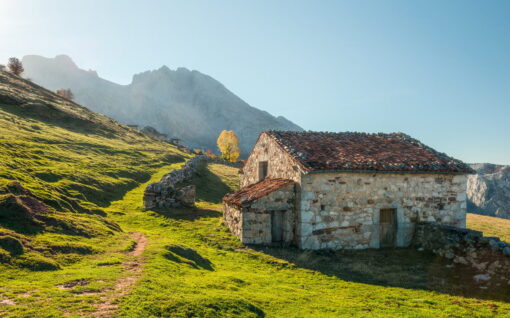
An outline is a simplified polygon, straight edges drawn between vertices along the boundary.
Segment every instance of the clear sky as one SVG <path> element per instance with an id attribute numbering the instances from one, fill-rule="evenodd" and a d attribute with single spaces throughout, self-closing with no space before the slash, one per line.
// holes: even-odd
<path id="1" fill-rule="evenodd" d="M 483 1 L 311 1 L 204 1 L 90 1 L 48 1 L 0 0 L 0 61 L 6 61 L 8 57 L 35 54 L 51 57 L 67 53 L 81 68 L 97 70 L 100 76 L 115 82 L 126 84 L 130 82 L 133 74 L 166 65 L 172 68 L 183 66 L 212 76 L 250 104 L 276 115 L 283 115 L 308 130 L 385 132 L 402 131 L 441 151 L 468 162 L 488 162 L 510 164 L 510 1 L 503 0 Z"/>

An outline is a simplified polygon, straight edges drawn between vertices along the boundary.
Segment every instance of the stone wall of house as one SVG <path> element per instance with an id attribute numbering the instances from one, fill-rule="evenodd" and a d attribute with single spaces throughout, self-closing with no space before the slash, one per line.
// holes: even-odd
<path id="1" fill-rule="evenodd" d="M 179 188 L 176 187 L 179 183 L 191 180 L 196 169 L 199 164 L 207 161 L 207 157 L 203 155 L 190 158 L 181 169 L 174 170 L 163 176 L 159 182 L 149 184 L 145 190 L 143 200 L 145 209 L 175 207 L 183 205 L 186 206 L 190 206 L 194 205 L 195 195 L 195 188 L 193 185 L 185 187 Z"/>
<path id="2" fill-rule="evenodd" d="M 293 180 L 298 183 L 300 182 L 301 172 L 300 168 L 296 164 L 291 156 L 280 148 L 280 147 L 271 137 L 266 134 L 261 134 L 251 153 L 244 166 L 240 175 L 240 184 L 241 188 L 257 182 L 259 181 L 259 173 L 258 175 L 259 162 L 264 161 L 268 161 L 268 173 L 267 177 L 272 178 L 280 178 Z"/>
<path id="3" fill-rule="evenodd" d="M 224 220 L 233 234 L 239 237 L 244 244 L 272 244 L 271 219 L 272 210 L 276 213 L 283 213 L 283 243 L 288 245 L 295 242 L 295 229 L 296 225 L 295 202 L 295 193 L 294 189 L 295 185 L 288 185 L 252 202 L 241 207 L 224 203 Z"/>
<path id="4" fill-rule="evenodd" d="M 479 274 L 474 276 L 474 280 L 485 281 L 503 281 L 503 283 L 510 284 L 510 245 L 507 244 L 494 237 L 484 237 L 481 232 L 444 225 L 436 223 L 423 222 L 417 224 L 415 236 L 413 240 L 413 245 L 433 252 L 452 261 L 453 263 L 467 265 L 473 267 Z"/>
<path id="5" fill-rule="evenodd" d="M 421 221 L 437 222 L 464 228 L 465 226 L 466 194 L 466 175 L 430 174 L 365 173 L 337 173 L 312 173 L 302 177 L 300 206 L 301 212 L 298 228 L 299 246 L 304 249 L 346 249 L 376 248 L 380 247 L 380 210 L 388 208 L 396 209 L 397 225 L 396 246 L 407 246 L 411 243 L 416 222 Z"/>
<path id="6" fill-rule="evenodd" d="M 242 229 L 243 219 L 243 215 L 241 212 L 242 208 L 235 205 L 226 203 L 224 201 L 223 207 L 224 215 L 223 213 L 224 222 L 229 228 L 231 232 L 242 240 L 242 236 L 243 232 Z"/>

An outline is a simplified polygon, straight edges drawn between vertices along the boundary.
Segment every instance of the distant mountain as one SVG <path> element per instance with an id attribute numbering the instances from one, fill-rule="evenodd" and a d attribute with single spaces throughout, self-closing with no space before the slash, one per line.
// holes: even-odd
<path id="1" fill-rule="evenodd" d="M 468 211 L 480 214 L 510 219 L 510 166 L 482 163 L 470 165 L 477 171 L 477 174 L 469 176 L 468 181 Z"/>
<path id="2" fill-rule="evenodd" d="M 213 78 L 197 71 L 191 71 L 185 68 L 171 70 L 165 66 L 153 71 L 147 71 L 133 76 L 132 82 L 128 85 L 120 85 L 100 78 L 95 71 L 82 70 L 68 56 L 62 55 L 52 58 L 31 55 L 24 57 L 22 61 L 25 68 L 25 76 L 31 78 L 34 82 L 51 90 L 62 88 L 69 88 L 73 91 L 76 101 L 92 110 L 106 115 L 126 124 L 135 124 L 141 126 L 151 126 L 172 138 L 179 138 L 192 147 L 206 148 L 216 150 L 216 138 L 223 129 L 233 130 L 239 137 L 243 154 L 248 154 L 261 131 L 270 129 L 289 130 L 302 130 L 300 127 L 283 117 L 276 117 L 249 105 Z"/>

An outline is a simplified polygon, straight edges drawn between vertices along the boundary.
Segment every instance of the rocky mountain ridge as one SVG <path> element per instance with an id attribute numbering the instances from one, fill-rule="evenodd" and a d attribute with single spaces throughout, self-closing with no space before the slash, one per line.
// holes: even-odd
<path id="1" fill-rule="evenodd" d="M 73 91 L 76 101 L 92 110 L 106 115 L 125 124 L 135 124 L 141 126 L 151 126 L 172 138 L 179 138 L 192 147 L 206 148 L 216 150 L 216 140 L 220 132 L 225 129 L 234 131 L 239 136 L 241 149 L 244 155 L 248 154 L 261 131 L 270 129 L 289 130 L 303 130 L 282 116 L 276 117 L 249 105 L 219 82 L 211 77 L 194 70 L 183 68 L 172 70 L 165 66 L 155 70 L 135 74 L 131 83 L 127 85 L 120 85 L 103 79 L 94 71 L 81 70 L 68 56 L 62 55 L 52 58 L 30 55 L 22 59 L 25 69 L 25 76 L 31 78 L 34 82 L 51 90 L 62 88 L 69 88 Z"/>
<path id="2" fill-rule="evenodd" d="M 471 164 L 471 167 L 477 171 L 477 173 L 469 176 L 467 188 L 468 202 L 468 211 L 480 214 L 510 219 L 510 166 L 506 165 L 499 165 L 487 163 Z"/>

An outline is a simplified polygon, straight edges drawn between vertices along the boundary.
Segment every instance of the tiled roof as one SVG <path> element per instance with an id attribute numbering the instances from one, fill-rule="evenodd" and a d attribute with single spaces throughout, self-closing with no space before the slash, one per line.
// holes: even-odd
<path id="1" fill-rule="evenodd" d="M 332 133 L 326 132 L 265 131 L 268 135 L 272 136 L 281 147 L 299 162 L 306 171 L 360 171 L 412 172 L 459 173 L 475 173 L 470 167 L 461 161 L 450 157 L 431 148 L 403 133 L 380 133 L 374 134 L 351 132 Z"/>
<path id="2" fill-rule="evenodd" d="M 286 179 L 271 179 L 267 178 L 259 182 L 245 187 L 234 193 L 225 195 L 223 199 L 224 202 L 240 206 L 244 204 L 249 203 L 283 187 L 295 183 L 294 181 Z"/>

